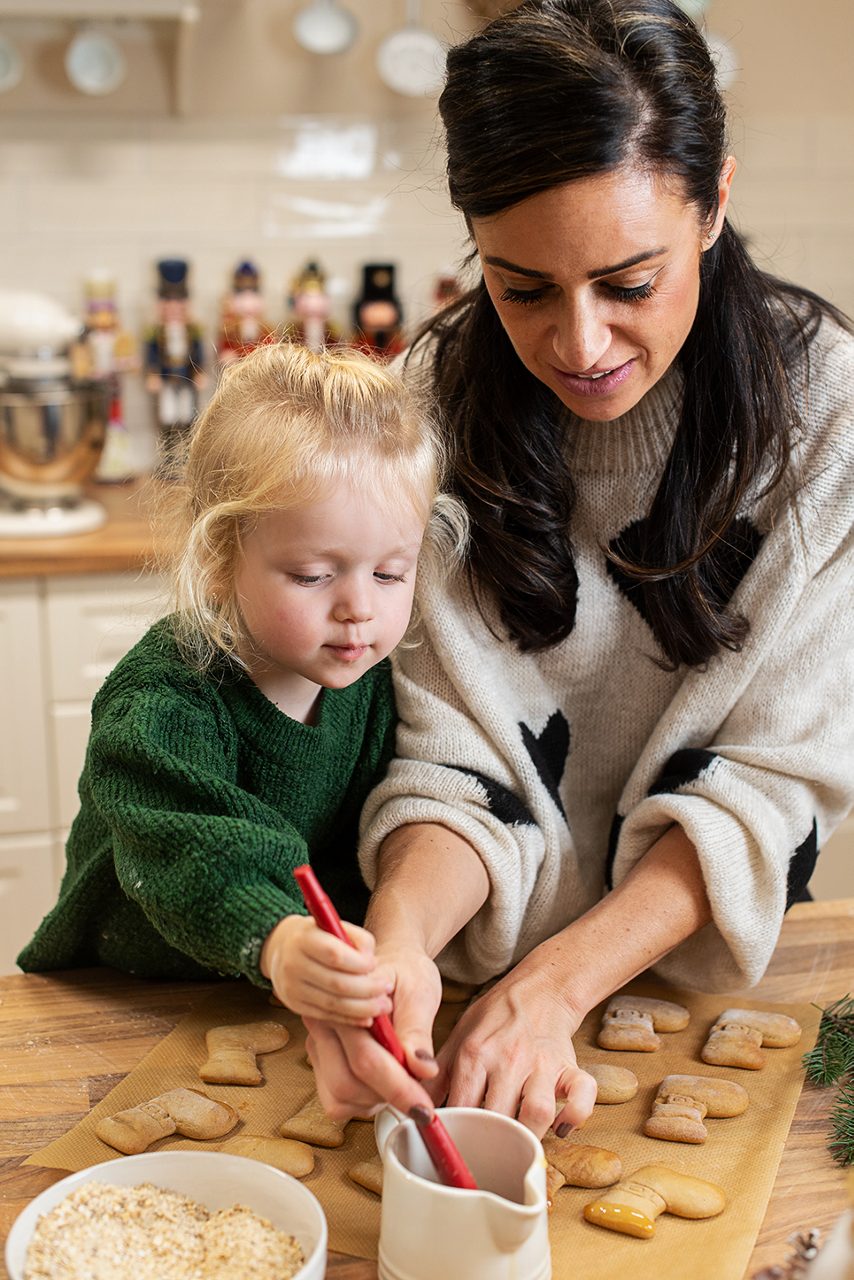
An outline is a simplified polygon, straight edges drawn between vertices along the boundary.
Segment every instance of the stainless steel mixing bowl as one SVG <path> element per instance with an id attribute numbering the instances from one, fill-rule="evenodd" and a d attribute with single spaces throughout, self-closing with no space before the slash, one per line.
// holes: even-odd
<path id="1" fill-rule="evenodd" d="M 105 440 L 109 408 L 109 390 L 103 383 L 37 383 L 29 387 L 10 384 L 0 390 L 0 488 L 16 505 L 43 506 L 74 503 L 82 497 L 82 487 L 96 470 Z"/>

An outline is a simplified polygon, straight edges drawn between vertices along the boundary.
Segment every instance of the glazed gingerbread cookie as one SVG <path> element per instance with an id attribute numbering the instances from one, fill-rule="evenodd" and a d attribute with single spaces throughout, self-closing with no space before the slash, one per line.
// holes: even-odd
<path id="1" fill-rule="evenodd" d="M 639 1169 L 629 1178 L 612 1187 L 605 1195 L 587 1204 L 584 1209 L 584 1218 L 592 1224 L 647 1240 L 654 1235 L 657 1218 L 664 1212 L 688 1219 L 703 1219 L 719 1215 L 727 1205 L 725 1195 L 719 1186 L 687 1174 L 658 1165 L 649 1165 Z"/>

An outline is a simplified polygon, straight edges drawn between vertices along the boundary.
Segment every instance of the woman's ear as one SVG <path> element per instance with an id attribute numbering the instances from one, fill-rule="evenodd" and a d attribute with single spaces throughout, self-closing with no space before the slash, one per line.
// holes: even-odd
<path id="1" fill-rule="evenodd" d="M 712 223 L 709 228 L 703 241 L 703 250 L 708 249 L 714 244 L 720 234 L 728 206 L 733 178 L 736 170 L 737 164 L 734 156 L 730 155 L 726 158 L 720 174 L 718 186 L 718 206 Z"/>

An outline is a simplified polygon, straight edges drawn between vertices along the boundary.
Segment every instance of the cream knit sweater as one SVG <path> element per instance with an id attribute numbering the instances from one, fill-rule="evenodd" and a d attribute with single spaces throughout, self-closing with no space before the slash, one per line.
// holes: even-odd
<path id="1" fill-rule="evenodd" d="M 750 633 L 740 653 L 722 652 L 703 670 L 662 671 L 650 658 L 661 654 L 656 637 L 599 549 L 646 514 L 672 440 L 681 376 L 673 370 L 630 413 L 610 424 L 568 420 L 567 449 L 578 494 L 572 533 L 579 579 L 577 622 L 567 639 L 545 652 L 522 655 L 511 641 L 496 639 L 474 606 L 463 574 L 450 583 L 424 578 L 419 588 L 424 640 L 396 657 L 395 684 L 400 720 L 395 761 L 364 807 L 361 869 L 373 886 L 378 845 L 389 832 L 407 822 L 440 822 L 468 840 L 482 856 L 492 886 L 486 904 L 437 960 L 450 978 L 480 982 L 499 974 L 580 915 L 618 884 L 670 824 L 679 822 L 699 853 L 714 922 L 670 953 L 656 968 L 669 982 L 713 990 L 756 983 L 768 965 L 787 905 L 805 890 L 818 849 L 854 801 L 854 544 L 854 339 L 826 320 L 810 352 L 810 391 L 803 404 L 805 432 L 785 481 L 771 494 L 745 507 L 733 533 L 734 608 L 749 619 Z M 453 882 L 427 888 L 438 897 L 453 895 Z M 494 612 L 487 621 L 500 637 L 504 631 Z"/>

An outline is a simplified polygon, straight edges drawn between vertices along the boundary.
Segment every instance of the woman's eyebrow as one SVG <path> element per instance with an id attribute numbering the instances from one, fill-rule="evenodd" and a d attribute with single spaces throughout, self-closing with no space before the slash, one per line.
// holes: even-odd
<path id="1" fill-rule="evenodd" d="M 619 263 L 595 269 L 587 273 L 587 279 L 597 279 L 624 270 L 648 260 L 659 256 L 667 252 L 666 246 L 662 246 L 649 250 L 644 250 Z M 489 255 L 484 255 L 483 261 L 492 266 L 503 268 L 521 276 L 547 281 L 553 281 L 554 277 L 549 273 L 524 267 L 497 256 Z"/>
<path id="2" fill-rule="evenodd" d="M 659 256 L 667 252 L 667 248 L 663 246 L 654 249 L 642 251 L 616 264 L 594 270 L 587 273 L 589 279 L 595 279 L 625 270 L 648 260 Z"/>
<path id="3" fill-rule="evenodd" d="M 502 258 L 490 255 L 486 255 L 483 259 L 487 264 L 494 266 L 501 267 L 514 273 L 527 277 L 544 280 L 552 280 L 553 278 L 550 274 L 520 266 Z"/>

